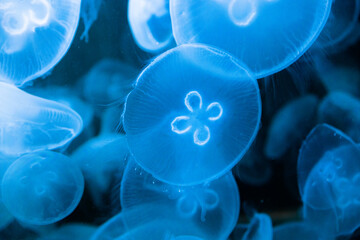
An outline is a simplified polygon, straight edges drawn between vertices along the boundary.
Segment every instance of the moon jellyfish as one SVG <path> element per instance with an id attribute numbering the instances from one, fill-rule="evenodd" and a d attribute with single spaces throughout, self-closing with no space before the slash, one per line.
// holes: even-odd
<path id="1" fill-rule="evenodd" d="M 38 150 L 53 149 L 61 147 L 70 142 L 82 131 L 83 125 L 81 117 L 74 111 L 68 107 L 59 103 L 34 96 L 27 93 L 9 84 L 0 82 L 0 152 L 9 155 L 17 155 Z"/>
<path id="2" fill-rule="evenodd" d="M 333 238 L 328 238 L 326 239 L 322 238 L 316 229 L 310 225 L 304 222 L 292 222 L 284 224 L 275 227 L 273 231 L 273 240 L 306 240 L 304 239 L 311 240 L 330 240 Z"/>
<path id="3" fill-rule="evenodd" d="M 289 148 L 304 139 L 316 122 L 316 115 L 319 99 L 314 95 L 306 95 L 289 102 L 276 113 L 271 122 L 267 135 L 264 152 L 267 157 L 273 159 L 277 159 L 283 156 Z"/>
<path id="4" fill-rule="evenodd" d="M 41 76 L 50 70 L 61 60 L 68 50 L 73 38 L 78 25 L 80 10 L 80 0 L 31 0 L 27 1 L 17 0 L 2 0 L 0 4 L 0 57 L 1 61 L 0 68 L 0 81 L 12 83 L 20 86 L 29 81 Z"/>
<path id="5" fill-rule="evenodd" d="M 318 36 L 326 23 L 331 7 L 332 0 L 304 0 L 300 1 L 288 0 L 173 0 L 169 3 L 174 37 L 177 44 L 192 43 L 203 43 L 218 47 L 230 53 L 245 63 L 257 78 L 265 77 L 286 68 L 300 57 L 311 46 Z"/>
<path id="6" fill-rule="evenodd" d="M 272 240 L 273 238 L 273 231 L 271 217 L 266 214 L 259 213 L 255 213 L 255 214 L 252 218 L 250 223 L 248 225 L 244 226 L 244 224 L 239 224 L 235 229 L 232 234 L 231 240 Z"/>
<path id="7" fill-rule="evenodd" d="M 102 195 L 109 189 L 111 181 L 114 177 L 114 174 L 118 172 L 122 174 L 125 167 L 125 160 L 129 153 L 125 135 L 108 134 L 106 135 L 101 135 L 88 141 L 81 146 L 73 153 L 71 157 L 81 169 L 91 195 L 95 203 L 99 206 L 101 205 Z"/>
<path id="8" fill-rule="evenodd" d="M 75 223 L 71 223 L 71 224 L 62 225 L 62 226 L 50 232 L 45 234 L 41 237 L 36 240 L 67 240 L 71 239 L 78 240 L 86 240 L 90 239 L 97 229 L 95 226 L 91 225 Z"/>
<path id="9" fill-rule="evenodd" d="M 326 123 L 331 125 L 343 131 L 356 142 L 360 142 L 360 100 L 354 97 L 349 94 L 342 92 L 330 92 L 321 102 L 319 106 L 318 113 L 318 119 L 320 123 Z"/>
<path id="10" fill-rule="evenodd" d="M 2 194 L 4 204 L 14 217 L 23 222 L 36 225 L 44 225 L 54 223 L 68 216 L 77 206 L 82 196 L 84 188 L 84 180 L 80 170 L 68 157 L 58 153 L 47 151 L 40 151 L 20 156 L 7 170 L 2 181 Z"/>
<path id="11" fill-rule="evenodd" d="M 207 182 L 196 186 L 181 187 L 164 183 L 156 179 L 146 172 L 134 161 L 130 161 L 126 168 L 121 184 L 120 197 L 122 208 L 126 210 L 146 205 L 150 207 L 147 214 L 161 219 L 166 218 L 171 219 L 174 223 L 182 227 L 178 230 L 177 234 L 185 235 L 194 233 L 195 230 L 188 231 L 187 229 L 196 229 L 196 235 L 204 239 L 226 239 L 235 226 L 238 217 L 240 205 L 238 188 L 232 175 L 228 173 L 222 177 L 211 182 Z M 163 206 L 169 209 L 166 213 L 161 211 L 158 206 Z"/>
<path id="12" fill-rule="evenodd" d="M 106 106 L 111 104 L 115 102 L 123 102 L 127 94 L 132 90 L 132 86 L 139 72 L 133 67 L 120 61 L 113 59 L 103 59 L 94 66 L 82 79 L 80 88 L 83 96 L 88 102 L 96 106 Z"/>
<path id="13" fill-rule="evenodd" d="M 358 20 L 360 12 L 360 0 L 333 0 L 331 11 L 328 20 L 317 41 L 316 42 L 315 47 L 326 48 L 334 48 L 338 44 L 347 39 L 352 32 L 353 28 L 358 24 Z"/>
<path id="14" fill-rule="evenodd" d="M 334 235 L 339 235 L 350 234 L 360 226 L 360 221 L 358 217 L 360 214 L 360 147 L 340 131 L 326 124 L 318 126 L 310 133 L 301 149 L 298 162 L 299 189 L 304 203 L 304 217 L 308 221 L 322 229 L 329 229 L 334 230 Z"/>
<path id="15" fill-rule="evenodd" d="M 125 104 L 124 117 L 124 126 L 130 150 L 138 163 L 147 171 L 160 180 L 170 183 L 182 185 L 189 185 L 196 184 L 219 177 L 231 169 L 243 156 L 256 136 L 259 126 L 261 111 L 261 104 L 257 82 L 249 74 L 234 58 L 214 48 L 200 45 L 183 45 L 166 52 L 153 61 L 140 75 L 137 81 L 135 89 L 130 93 Z"/>
<path id="16" fill-rule="evenodd" d="M 84 40 L 86 41 L 84 42 L 88 42 L 89 38 L 88 34 L 90 29 L 93 24 L 97 19 L 99 10 L 101 6 L 102 0 L 81 0 L 81 8 L 80 17 L 82 18 L 84 25 L 84 31 L 79 39 Z"/>
<path id="17" fill-rule="evenodd" d="M 123 105 L 116 105 L 109 108 L 108 108 L 102 113 L 101 118 L 101 134 L 118 133 L 121 129 L 122 131 L 122 118 L 123 112 L 124 110 Z"/>
<path id="18" fill-rule="evenodd" d="M 14 218 L 9 212 L 4 205 L 2 200 L 1 191 L 1 183 L 0 185 L 0 231 L 6 228 L 14 219 Z M 4 175 L 6 171 L 13 161 L 13 159 L 7 156 L 4 156 L 0 154 L 0 181 L 2 180 Z"/>
<path id="19" fill-rule="evenodd" d="M 164 49 L 169 47 L 173 42 L 173 38 L 171 22 L 169 10 L 169 0 L 129 0 L 128 7 L 128 19 L 131 31 L 138 46 L 143 50 L 149 52 L 157 52 Z"/>

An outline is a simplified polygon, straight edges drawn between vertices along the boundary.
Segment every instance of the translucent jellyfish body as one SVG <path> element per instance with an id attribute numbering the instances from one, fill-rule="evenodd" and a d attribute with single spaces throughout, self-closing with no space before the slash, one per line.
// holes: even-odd
<path id="1" fill-rule="evenodd" d="M 0 82 L 0 152 L 11 155 L 19 155 L 23 153 L 30 152 L 38 150 L 53 149 L 60 147 L 68 143 L 78 135 L 82 131 L 83 123 L 81 118 L 75 111 L 64 105 L 48 100 L 33 96 L 9 84 Z"/>
<path id="2" fill-rule="evenodd" d="M 144 206 L 151 206 L 144 215 L 155 217 L 159 219 L 168 219 L 178 226 L 180 226 L 176 231 L 172 229 L 172 233 L 178 235 L 195 235 L 204 239 L 226 239 L 234 227 L 237 221 L 240 206 L 238 189 L 234 179 L 230 172 L 219 179 L 213 181 L 194 186 L 181 187 L 164 183 L 156 179 L 146 172 L 138 165 L 134 161 L 130 161 L 126 168 L 121 184 L 121 205 L 123 209 L 135 209 Z M 168 211 L 163 211 L 160 207 L 167 207 Z"/>
<path id="3" fill-rule="evenodd" d="M 357 25 L 360 12 L 360 0 L 346 0 L 348 1 L 340 0 L 333 0 L 331 11 L 327 22 L 316 43 L 315 47 L 326 48 L 336 48 L 338 44 L 347 39 Z"/>
<path id="4" fill-rule="evenodd" d="M 292 222 L 284 224 L 275 227 L 273 231 L 273 240 L 286 240 L 290 239 L 295 240 L 306 240 L 304 239 L 313 240 L 330 240 L 333 238 L 322 238 L 322 237 L 316 229 L 312 226 L 304 222 Z M 325 229 L 321 229 L 322 232 Z"/>
<path id="5" fill-rule="evenodd" d="M 169 10 L 169 0 L 129 0 L 128 7 L 128 19 L 132 33 L 136 42 L 139 47 L 145 51 L 150 52 L 157 52 L 170 46 L 174 42 L 173 38 L 171 22 Z"/>
<path id="6" fill-rule="evenodd" d="M 98 17 L 98 13 L 101 6 L 102 0 L 81 0 L 81 11 L 80 15 L 83 21 L 84 25 L 84 31 L 81 36 L 82 41 L 84 39 L 87 43 L 89 39 L 89 38 L 88 34 L 92 25 L 96 21 Z"/>
<path id="7" fill-rule="evenodd" d="M 3 204 L 1 193 L 1 183 L 0 185 L 0 231 L 7 227 L 14 219 L 14 218 Z M 14 159 L 8 157 L 0 154 L 0 183 L 6 171 L 11 164 L 14 160 Z"/>
<path id="8" fill-rule="evenodd" d="M 329 229 L 334 230 L 334 235 L 350 234 L 360 225 L 360 221 L 358 217 L 360 213 L 360 147 L 340 131 L 328 125 L 323 124 L 316 127 L 308 136 L 303 145 L 300 152 L 298 163 L 299 188 L 305 208 L 304 213 L 305 218 L 315 226 L 318 226 L 323 229 Z"/>
<path id="9" fill-rule="evenodd" d="M 271 217 L 266 214 L 258 213 L 256 213 L 252 218 L 249 224 L 248 225 L 240 224 L 236 227 L 231 236 L 231 240 L 272 240 L 273 238 L 273 230 Z"/>
<path id="10" fill-rule="evenodd" d="M 251 144 L 258 131 L 261 112 L 261 105 L 257 83 L 241 65 L 232 57 L 216 49 L 200 45 L 184 45 L 173 49 L 158 57 L 142 72 L 137 81 L 135 89 L 130 93 L 125 104 L 124 119 L 124 128 L 126 132 L 130 150 L 138 163 L 157 178 L 165 182 L 183 185 L 189 185 L 203 182 L 220 176 L 230 170 L 243 156 Z"/>
<path id="11" fill-rule="evenodd" d="M 307 95 L 289 102 L 276 113 L 271 122 L 267 135 L 264 152 L 267 157 L 273 159 L 277 159 L 284 155 L 289 148 L 295 144 L 301 142 L 301 140 L 305 138 L 308 133 L 314 125 L 316 121 L 316 115 L 319 99 L 314 95 Z"/>
<path id="12" fill-rule="evenodd" d="M 14 217 L 23 222 L 36 225 L 44 225 L 56 222 L 66 217 L 75 209 L 79 202 L 83 193 L 84 185 L 84 180 L 80 170 L 70 159 L 63 155 L 58 153 L 47 151 L 41 151 L 24 155 L 15 161 L 7 170 L 2 181 L 2 194 L 4 204 Z"/>
<path id="13" fill-rule="evenodd" d="M 71 43 L 78 25 L 80 10 L 80 0 L 58 0 L 54 1 L 46 0 L 31 0 L 27 1 L 17 0 L 2 0 L 0 4 L 0 57 L 1 61 L 0 68 L 0 81 L 8 82 L 20 85 L 43 75 L 57 64 L 66 53 Z"/>
<path id="14" fill-rule="evenodd" d="M 71 239 L 78 240 L 89 240 L 93 234 L 94 234 L 97 229 L 96 227 L 92 225 L 74 223 L 63 225 L 62 226 L 50 232 L 45 234 L 41 237 L 35 240 L 67 240 Z"/>
<path id="15" fill-rule="evenodd" d="M 343 92 L 330 92 L 321 102 L 319 106 L 318 113 L 318 119 L 320 123 L 326 123 L 331 125 L 345 132 L 351 138 L 356 142 L 360 142 L 360 100 L 347 93 Z"/>
<path id="16" fill-rule="evenodd" d="M 331 7 L 331 0 L 307 0 L 303 1 L 283 0 L 172 0 L 169 4 L 174 36 L 177 44 L 190 43 L 203 43 L 218 47 L 230 53 L 245 63 L 257 78 L 264 77 L 279 71 L 287 67 L 299 58 L 314 42 L 326 23 Z"/>
<path id="17" fill-rule="evenodd" d="M 83 173 L 88 188 L 96 205 L 101 205 L 102 194 L 106 193 L 110 186 L 111 180 L 113 180 L 115 174 L 122 174 L 125 167 L 125 161 L 129 153 L 125 136 L 113 134 L 106 135 L 102 135 L 91 139 L 78 148 L 71 156 L 74 162 L 79 166 Z"/>
<path id="18" fill-rule="evenodd" d="M 114 103 L 114 102 L 121 103 L 123 102 L 126 96 L 132 89 L 135 80 L 139 72 L 133 67 L 118 60 L 112 59 L 104 59 L 99 62 L 83 77 L 80 88 L 83 96 L 87 101 L 96 106 L 107 106 Z"/>

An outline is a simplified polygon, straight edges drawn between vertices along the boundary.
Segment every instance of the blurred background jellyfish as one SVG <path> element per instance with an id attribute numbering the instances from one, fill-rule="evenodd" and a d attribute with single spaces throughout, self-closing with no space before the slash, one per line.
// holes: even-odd
<path id="1" fill-rule="evenodd" d="M 78 25 L 80 10 L 80 0 L 58 0 L 54 1 L 44 0 L 33 0 L 29 1 L 15 0 L 2 0 L 0 4 L 0 57 L 1 61 L 0 68 L 0 81 L 8 82 L 20 86 L 29 81 L 41 76 L 50 70 L 61 60 L 68 50 L 75 34 Z"/>
<path id="2" fill-rule="evenodd" d="M 170 5 L 170 12 L 174 37 L 177 44 L 192 43 L 201 43 L 216 46 L 230 53 L 245 63 L 257 78 L 265 77 L 284 69 L 297 60 L 311 46 L 318 36 L 326 23 L 331 7 L 332 0 L 304 0 L 300 1 L 286 0 L 267 1 L 263 0 L 171 0 Z"/>
<path id="3" fill-rule="evenodd" d="M 99 11 L 102 3 L 102 0 L 81 0 L 81 8 L 80 17 L 82 18 L 84 25 L 84 30 L 80 38 L 86 42 L 88 42 L 89 38 L 89 32 L 93 23 L 97 20 Z"/>
<path id="4" fill-rule="evenodd" d="M 7 170 L 3 178 L 1 186 L 2 190 L 2 195 L 4 204 L 12 215 L 19 220 L 28 224 L 41 225 L 51 224 L 60 220 L 71 214 L 78 204 L 82 196 L 84 188 L 84 180 L 80 169 L 67 157 L 58 153 L 47 151 L 40 151 L 24 155 L 15 161 Z"/>
<path id="5" fill-rule="evenodd" d="M 58 148 L 72 141 L 83 129 L 83 122 L 80 116 L 70 108 L 66 106 L 53 101 L 48 100 L 31 95 L 9 84 L 0 82 L 0 152 L 4 154 L 13 155 L 17 155 L 38 150 L 53 149 Z"/>
<path id="6" fill-rule="evenodd" d="M 333 127 L 324 124 L 318 126 L 310 133 L 301 149 L 298 162 L 299 180 L 299 186 L 304 204 L 304 218 L 313 225 L 321 229 L 328 229 L 327 233 L 331 236 L 346 235 L 353 233 L 360 225 L 360 221 L 358 217 L 360 214 L 360 147 L 343 133 Z M 305 182 L 302 176 L 307 175 Z"/>
<path id="7" fill-rule="evenodd" d="M 134 83 L 138 74 L 138 70 L 134 67 L 130 65 L 115 59 L 103 59 L 96 63 L 91 69 L 80 81 L 79 88 L 84 99 L 95 107 L 105 107 L 115 103 L 119 104 L 123 103 L 127 95 L 132 89 Z"/>
<path id="8" fill-rule="evenodd" d="M 360 11 L 360 0 L 346 0 L 348 1 L 340 0 L 333 0 L 330 14 L 327 22 L 319 37 L 314 46 L 315 48 L 319 48 L 327 50 L 330 50 L 330 52 L 336 51 L 336 46 L 348 38 L 349 38 L 353 31 L 359 23 L 358 23 Z"/>
<path id="9" fill-rule="evenodd" d="M 143 50 L 147 52 L 158 52 L 165 49 L 170 47 L 174 42 L 173 38 L 171 22 L 169 10 L 169 0 L 129 0 L 128 7 L 128 19 L 131 31 L 133 35 L 135 41 L 139 47 Z"/>
<path id="10" fill-rule="evenodd" d="M 273 231 L 273 240 L 290 240 L 288 239 L 297 240 L 306 240 L 304 239 L 313 240 L 330 240 L 335 238 L 322 238 L 321 233 L 320 235 L 318 231 L 324 231 L 324 229 L 321 229 L 317 230 L 316 228 L 305 222 L 290 222 L 275 227 Z"/>
<path id="11" fill-rule="evenodd" d="M 168 51 L 153 61 L 140 75 L 137 81 L 135 89 L 130 93 L 125 104 L 124 119 L 124 128 L 126 133 L 130 151 L 138 163 L 146 170 L 162 181 L 182 185 L 190 185 L 200 183 L 221 176 L 231 169 L 242 157 L 250 146 L 258 131 L 261 112 L 261 104 L 257 82 L 251 76 L 248 71 L 239 64 L 236 59 L 214 48 L 201 45 L 183 45 Z"/>
<path id="12" fill-rule="evenodd" d="M 360 142 L 360 100 L 353 96 L 344 92 L 331 92 L 323 98 L 319 106 L 318 113 L 318 119 L 319 123 L 326 123 L 335 127 L 341 130 L 345 133 L 356 142 Z"/>
<path id="13" fill-rule="evenodd" d="M 122 175 L 129 152 L 125 136 L 117 134 L 106 134 L 108 135 L 103 135 L 93 138 L 86 142 L 78 148 L 76 150 L 71 156 L 73 160 L 80 168 L 84 176 L 87 189 L 89 190 L 92 198 L 97 206 L 102 206 L 102 197 L 110 188 L 110 184 L 115 175 Z"/>
<path id="14" fill-rule="evenodd" d="M 291 146 L 295 146 L 303 140 L 316 122 L 316 115 L 319 99 L 314 95 L 309 94 L 290 101 L 277 112 L 273 118 L 269 127 L 265 144 L 264 152 L 267 157 L 271 159 L 278 159 L 284 155 Z"/>
<path id="15" fill-rule="evenodd" d="M 164 219 L 168 219 L 180 227 L 173 234 L 189 235 L 194 234 L 204 239 L 226 239 L 235 226 L 238 217 L 240 205 L 239 194 L 235 180 L 229 172 L 222 177 L 211 182 L 206 182 L 195 186 L 181 187 L 164 183 L 156 179 L 142 169 L 135 161 L 131 160 L 127 166 L 121 184 L 120 197 L 122 209 L 135 209 L 142 206 L 152 206 L 148 209 L 146 214 L 155 218 Z M 167 212 L 162 212 L 160 205 L 169 209 Z"/>
<path id="16" fill-rule="evenodd" d="M 269 215 L 262 213 L 255 213 L 250 222 L 248 225 L 244 224 L 241 224 L 237 225 L 232 234 L 230 238 L 232 240 L 272 240 L 273 238 L 273 232 L 272 221 Z"/>
<path id="17" fill-rule="evenodd" d="M 67 240 L 71 239 L 78 240 L 89 240 L 92 235 L 94 234 L 97 229 L 94 225 L 75 223 L 69 223 L 71 224 L 66 224 L 59 227 L 48 233 L 44 234 L 35 240 Z"/>

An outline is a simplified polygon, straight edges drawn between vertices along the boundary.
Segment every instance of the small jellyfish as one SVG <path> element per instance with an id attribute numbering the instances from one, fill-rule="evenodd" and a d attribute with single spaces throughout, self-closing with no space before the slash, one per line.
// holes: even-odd
<path id="1" fill-rule="evenodd" d="M 120 196 L 121 205 L 123 209 L 132 209 L 141 206 L 152 206 L 147 213 L 149 215 L 171 219 L 176 224 L 182 226 L 182 231 L 176 232 L 183 235 L 195 233 L 187 230 L 187 223 L 195 224 L 198 233 L 197 236 L 207 239 L 224 239 L 230 234 L 236 223 L 238 217 L 240 205 L 237 186 L 230 172 L 222 177 L 214 181 L 194 186 L 181 187 L 164 183 L 156 179 L 142 169 L 135 161 L 131 160 L 127 166 L 121 183 Z M 157 206 L 163 206 L 169 208 L 168 212 L 160 212 Z"/>
<path id="2" fill-rule="evenodd" d="M 96 205 L 101 207 L 102 201 L 102 197 L 110 187 L 111 181 L 116 173 L 122 174 L 125 167 L 125 161 L 129 153 L 129 152 L 125 136 L 116 134 L 106 134 L 108 135 L 103 135 L 93 138 L 86 142 L 78 148 L 76 150 L 71 157 L 76 164 L 80 167 L 91 195 Z"/>
<path id="3" fill-rule="evenodd" d="M 80 86 L 81 95 L 90 103 L 96 107 L 105 107 L 115 103 L 123 103 L 127 94 L 132 90 L 132 87 L 139 72 L 132 66 L 121 62 L 121 61 L 113 59 L 103 59 L 94 66 L 82 79 Z"/>
<path id="4" fill-rule="evenodd" d="M 81 8 L 80 17 L 82 18 L 84 25 L 84 31 L 79 39 L 84 40 L 86 41 L 84 42 L 88 42 L 89 38 L 88 34 L 93 23 L 97 20 L 99 11 L 102 3 L 102 0 L 82 0 L 81 3 Z"/>
<path id="5" fill-rule="evenodd" d="M 360 221 L 358 217 L 360 214 L 360 148 L 348 137 L 343 133 L 336 129 L 328 125 L 323 124 L 318 126 L 310 133 L 301 149 L 298 162 L 299 189 L 304 203 L 304 216 L 306 220 L 315 226 L 324 229 L 330 229 L 334 231 L 334 236 L 350 234 L 360 226 Z"/>
<path id="6" fill-rule="evenodd" d="M 255 213 L 251 220 L 251 221 L 248 225 L 244 226 L 243 224 L 240 224 L 236 227 L 231 236 L 231 240 L 272 240 L 273 238 L 273 231 L 271 218 L 267 214 L 259 213 Z"/>
<path id="7" fill-rule="evenodd" d="M 0 57 L 1 61 L 0 68 L 0 81 L 8 82 L 20 86 L 27 82 L 43 75 L 55 66 L 61 60 L 68 50 L 73 39 L 78 25 L 80 10 L 80 0 L 31 0 L 27 1 L 17 0 L 2 0 L 0 4 Z"/>
<path id="8" fill-rule="evenodd" d="M 218 47 L 230 53 L 245 63 L 257 78 L 265 77 L 284 69 L 297 60 L 314 42 L 325 25 L 330 12 L 332 0 L 303 0 L 299 1 L 289 0 L 178 0 L 171 0 L 170 5 L 170 12 L 174 37 L 177 44 L 192 43 L 202 43 Z"/>
<path id="9" fill-rule="evenodd" d="M 12 215 L 20 221 L 30 224 L 39 225 L 45 225 L 57 222 L 72 213 L 78 204 L 82 196 L 84 188 L 84 180 L 80 169 L 67 157 L 58 153 L 47 151 L 40 151 L 24 155 L 17 159 L 7 170 L 2 181 L 2 195 L 4 204 Z"/>
<path id="10" fill-rule="evenodd" d="M 321 236 L 315 228 L 305 222 L 292 222 L 284 224 L 275 227 L 273 231 L 273 240 L 290 240 L 288 239 L 295 240 L 330 240 L 333 238 L 327 238 L 325 239 L 321 237 Z M 323 228 L 322 231 L 326 231 Z"/>
<path id="11" fill-rule="evenodd" d="M 155 59 L 140 75 L 134 89 L 128 96 L 125 106 L 123 122 L 130 150 L 137 162 L 155 177 L 165 182 L 182 185 L 192 185 L 216 178 L 227 172 L 241 159 L 252 143 L 259 129 L 261 110 L 261 103 L 258 84 L 240 64 L 231 56 L 214 48 L 201 45 L 182 45 L 167 52 Z"/>
<path id="12" fill-rule="evenodd" d="M 360 140 L 360 100 L 357 98 L 347 93 L 343 92 L 334 92 L 330 92 L 321 102 L 319 106 L 318 113 L 318 119 L 319 123 L 326 123 L 331 125 L 343 131 L 351 138 L 358 143 Z"/>
<path id="13" fill-rule="evenodd" d="M 303 140 L 316 122 L 316 115 L 319 99 L 314 95 L 305 95 L 289 102 L 277 112 L 271 121 L 265 144 L 264 152 L 267 157 L 271 159 L 278 159 L 284 155 L 290 147 L 295 145 Z"/>
<path id="14" fill-rule="evenodd" d="M 327 49 L 336 48 L 338 44 L 339 44 L 348 38 L 357 24 L 360 12 L 360 0 L 333 0 L 330 14 L 327 22 L 319 37 L 314 45 L 315 48 Z"/>
<path id="15" fill-rule="evenodd" d="M 128 19 L 131 31 L 138 46 L 143 50 L 147 52 L 158 52 L 162 50 L 170 47 L 174 42 L 173 38 L 171 22 L 169 10 L 169 0 L 129 0 L 128 7 Z"/>
<path id="16" fill-rule="evenodd" d="M 0 82 L 0 152 L 9 155 L 17 155 L 38 150 L 54 149 L 65 145 L 73 140 L 83 129 L 83 123 L 81 117 L 74 111 L 70 108 L 66 106 L 53 101 L 48 100 L 31 95 L 9 84 Z"/>

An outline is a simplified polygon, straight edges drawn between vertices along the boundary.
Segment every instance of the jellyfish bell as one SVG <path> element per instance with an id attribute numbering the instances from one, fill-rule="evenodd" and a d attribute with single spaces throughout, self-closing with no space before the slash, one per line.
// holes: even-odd
<path id="1" fill-rule="evenodd" d="M 214 181 L 194 186 L 183 187 L 167 184 L 156 179 L 144 170 L 132 159 L 126 167 L 123 178 L 121 183 L 120 198 L 122 209 L 135 209 L 142 206 L 154 206 L 149 208 L 146 214 L 160 218 L 164 218 L 171 219 L 176 225 L 183 226 L 178 232 L 171 232 L 176 235 L 183 235 L 195 233 L 188 229 L 196 229 L 196 235 L 204 239 L 224 239 L 230 234 L 236 223 L 238 216 L 240 206 L 238 189 L 234 179 L 230 173 Z M 157 206 L 162 206 L 168 208 L 167 212 L 158 212 L 161 210 Z"/>
<path id="2" fill-rule="evenodd" d="M 16 85 L 21 86 L 25 83 L 43 75 L 55 66 L 67 52 L 75 33 L 78 23 L 80 11 L 80 0 L 51 1 L 47 0 L 31 0 L 27 1 L 17 0 L 3 0 L 0 4 L 0 57 L 4 64 L 0 64 L 0 81 L 10 82 Z"/>
<path id="3" fill-rule="evenodd" d="M 219 177 L 229 171 L 242 157 L 250 146 L 258 131 L 261 112 L 261 104 L 258 85 L 245 68 L 235 59 L 229 55 L 216 49 L 203 45 L 183 45 L 166 52 L 153 61 L 140 75 L 134 89 L 128 96 L 125 104 L 124 117 L 124 126 L 130 151 L 140 166 L 164 182 L 180 185 L 193 185 Z"/>
<path id="4" fill-rule="evenodd" d="M 282 70 L 290 65 L 306 52 L 316 39 L 325 25 L 331 6 L 331 0 L 310 0 L 302 1 L 280 0 L 174 0 L 170 2 L 170 12 L 174 37 L 177 44 L 194 43 L 199 43 L 212 45 L 230 53 L 245 63 L 257 78 L 265 77 Z"/>
<path id="5" fill-rule="evenodd" d="M 2 194 L 4 204 L 11 214 L 20 221 L 28 224 L 41 225 L 47 225 L 58 221 L 69 215 L 76 207 L 80 201 L 84 188 L 84 180 L 80 170 L 68 157 L 58 153 L 47 151 L 40 151 L 21 156 L 9 166 L 2 180 Z"/>
<path id="6" fill-rule="evenodd" d="M 138 46 L 145 51 L 150 52 L 158 52 L 171 46 L 174 42 L 172 33 L 172 29 L 170 16 L 169 9 L 169 0 L 129 0 L 128 9 L 128 19 L 130 26 L 131 31 Z"/>

